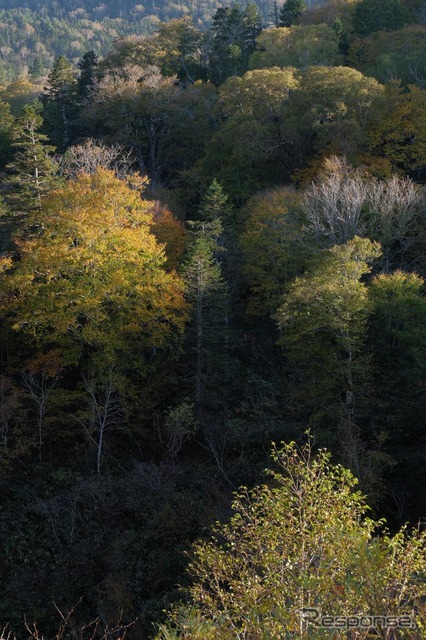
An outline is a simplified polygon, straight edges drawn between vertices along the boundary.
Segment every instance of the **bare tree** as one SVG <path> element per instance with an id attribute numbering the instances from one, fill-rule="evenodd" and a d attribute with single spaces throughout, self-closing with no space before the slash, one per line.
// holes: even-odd
<path id="1" fill-rule="evenodd" d="M 60 172 L 69 179 L 75 179 L 80 172 L 92 174 L 101 168 L 110 169 L 114 171 L 118 178 L 122 178 L 129 174 L 132 165 L 135 161 L 130 150 L 119 144 L 107 145 L 92 138 L 88 138 L 81 144 L 70 147 L 60 161 Z"/>
<path id="2" fill-rule="evenodd" d="M 377 224 L 380 230 L 380 234 L 383 242 L 387 242 L 396 237 L 405 238 L 410 231 L 411 225 L 421 203 L 422 198 L 420 192 L 411 179 L 394 176 L 388 181 L 371 180 L 368 185 L 368 204 L 371 214 L 377 214 Z"/>
<path id="3" fill-rule="evenodd" d="M 57 378 L 48 376 L 43 373 L 35 374 L 28 372 L 22 372 L 22 379 L 23 385 L 29 394 L 32 401 L 33 409 L 36 417 L 36 421 L 38 437 L 38 447 L 39 461 L 42 462 L 43 428 L 44 424 L 50 397 L 52 392 L 57 384 Z"/>
<path id="4" fill-rule="evenodd" d="M 395 245 L 401 255 L 417 240 L 413 231 L 414 222 L 418 219 L 419 215 L 424 217 L 424 199 L 419 189 L 409 178 L 396 176 L 384 181 L 364 175 L 360 169 L 355 169 L 343 158 L 334 156 L 326 160 L 323 171 L 319 176 L 317 181 L 312 183 L 303 194 L 302 203 L 306 221 L 306 231 L 315 238 L 317 244 L 321 241 L 328 246 L 345 243 L 355 235 L 372 237 L 382 243 L 385 264 L 395 260 Z"/>
<path id="5" fill-rule="evenodd" d="M 302 201 L 303 210 L 307 220 L 308 231 L 318 239 L 322 238 L 330 245 L 345 243 L 355 235 L 362 235 L 365 231 L 362 220 L 363 207 L 367 199 L 367 187 L 359 170 L 353 170 L 344 158 L 332 157 L 327 162 L 325 175 L 321 176 L 319 181 L 311 184 L 304 194 Z"/>
<path id="6" fill-rule="evenodd" d="M 97 476 L 100 477 L 102 457 L 105 443 L 106 434 L 114 430 L 120 430 L 123 426 L 123 413 L 117 388 L 117 378 L 112 368 L 110 368 L 105 377 L 99 378 L 93 377 L 89 379 L 83 377 L 83 386 L 87 394 L 86 398 L 89 406 L 89 415 L 88 420 L 85 426 L 91 440 L 95 446 L 97 451 L 96 462 L 96 468 Z"/>
<path id="7" fill-rule="evenodd" d="M 16 422 L 18 410 L 20 409 L 22 399 L 20 390 L 16 387 L 11 379 L 1 374 L 0 379 L 0 443 L 4 450 L 7 450 L 9 446 L 9 438 L 10 430 Z"/>

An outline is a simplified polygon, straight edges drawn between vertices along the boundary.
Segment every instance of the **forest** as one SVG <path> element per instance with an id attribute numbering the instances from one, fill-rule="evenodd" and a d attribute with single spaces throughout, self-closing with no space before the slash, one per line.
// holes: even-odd
<path id="1" fill-rule="evenodd" d="M 378 638 L 420 640 L 426 636 L 426 432 L 426 197 L 425 6 L 418 0 L 330 0 L 316 4 L 295 0 L 269 6 L 192 4 L 152 6 L 62 2 L 24 4 L 9 0 L 0 14 L 2 64 L 12 51 L 12 64 L 0 78 L 0 627 L 1 640 L 150 640 Z M 401 616 L 398 632 L 385 624 L 336 632 L 307 623 L 300 611 L 312 606 L 329 615 Z M 20 50 L 26 33 L 27 59 Z M 147 28 L 146 15 L 157 15 Z"/>

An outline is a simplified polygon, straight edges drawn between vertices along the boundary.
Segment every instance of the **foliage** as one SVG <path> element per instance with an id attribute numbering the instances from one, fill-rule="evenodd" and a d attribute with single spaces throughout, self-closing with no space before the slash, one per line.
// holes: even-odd
<path id="1" fill-rule="evenodd" d="M 301 17 L 306 10 L 306 5 L 304 0 L 285 0 L 284 4 L 283 4 L 279 14 L 279 27 L 289 27 L 299 22 Z"/>
<path id="2" fill-rule="evenodd" d="M 377 0 L 360 0 L 355 7 L 353 17 L 353 27 L 355 32 L 360 36 L 364 36 L 377 31 L 391 31 L 400 29 L 406 25 L 410 20 L 409 12 L 404 4 L 401 0 L 387 0 L 385 4 Z"/>
<path id="3" fill-rule="evenodd" d="M 13 191 L 7 194 L 7 198 L 20 212 L 27 213 L 36 210 L 41 210 L 43 200 L 55 184 L 55 175 L 58 168 L 51 155 L 56 148 L 48 143 L 48 137 L 40 131 L 43 123 L 43 106 L 38 100 L 24 106 L 21 116 L 16 119 L 13 131 L 13 140 L 12 145 L 16 150 L 13 160 L 7 166 L 9 174 L 8 182 Z"/>
<path id="4" fill-rule="evenodd" d="M 181 283 L 175 275 L 163 272 L 164 252 L 150 232 L 149 204 L 141 199 L 137 183 L 120 181 L 110 172 L 100 169 L 96 174 L 80 176 L 62 189 L 52 193 L 46 203 L 42 219 L 43 232 L 39 236 L 20 244 L 20 259 L 3 278 L 3 314 L 11 313 L 15 329 L 27 333 L 45 345 L 58 344 L 69 362 L 78 362 L 88 348 L 102 354 L 102 362 L 114 361 L 120 352 L 133 360 L 140 359 L 144 349 L 163 346 L 182 331 L 185 315 Z"/>
<path id="5" fill-rule="evenodd" d="M 302 69 L 315 65 L 328 66 L 336 66 L 343 61 L 339 49 L 337 36 L 334 30 L 324 24 L 319 25 L 293 26 L 286 28 L 264 29 L 257 39 L 257 47 L 250 58 L 250 68 L 255 69 L 276 67 L 294 67 Z"/>
<path id="6" fill-rule="evenodd" d="M 368 508 L 363 495 L 355 489 L 357 481 L 348 470 L 330 463 L 330 455 L 322 449 L 314 458 L 310 444 L 300 449 L 292 442 L 273 451 L 273 458 L 279 470 L 271 472 L 271 483 L 252 490 L 241 489 L 233 503 L 234 514 L 228 525 L 216 524 L 213 540 L 199 541 L 195 546 L 190 568 L 195 582 L 189 589 L 192 604 L 175 609 L 169 628 L 162 626 L 156 638 L 240 638 L 247 637 L 278 638 L 329 638 L 329 630 L 314 627 L 303 620 L 303 609 L 313 607 L 328 615 L 384 615 L 391 611 L 398 615 L 412 615 L 421 629 L 425 621 L 421 609 L 414 611 L 413 606 L 422 596 L 422 579 L 425 569 L 425 535 L 415 531 L 410 533 L 403 529 L 392 537 L 386 530 L 379 532 L 384 523 L 366 518 Z M 417 629 L 400 630 L 401 638 L 420 638 Z M 347 637 L 368 638 L 371 631 L 347 631 Z M 375 637 L 384 637 L 378 627 Z"/>

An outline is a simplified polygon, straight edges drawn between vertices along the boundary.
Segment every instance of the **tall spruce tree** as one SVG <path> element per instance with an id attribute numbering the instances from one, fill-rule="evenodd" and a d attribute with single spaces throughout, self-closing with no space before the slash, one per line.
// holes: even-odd
<path id="1" fill-rule="evenodd" d="M 223 275 L 222 259 L 226 250 L 223 244 L 223 234 L 224 228 L 222 220 L 228 216 L 230 211 L 226 195 L 218 182 L 214 180 L 205 193 L 198 212 L 198 220 L 189 222 L 194 238 L 193 243 L 189 251 L 185 269 L 185 279 L 187 286 L 187 295 L 193 307 L 193 316 L 189 328 L 189 341 L 193 346 L 194 359 L 191 376 L 193 380 L 196 413 L 201 425 L 205 422 L 206 415 L 210 409 L 220 409 L 226 394 L 224 390 L 227 383 L 227 368 L 229 345 L 229 302 L 228 287 Z"/>
<path id="2" fill-rule="evenodd" d="M 7 202 L 19 212 L 27 213 L 41 210 L 43 197 L 55 186 L 57 181 L 56 174 L 57 166 L 50 155 L 55 151 L 55 147 L 49 144 L 48 136 L 40 132 L 43 122 L 43 105 L 37 100 L 24 106 L 22 114 L 16 121 L 13 136 L 13 146 L 16 150 L 13 161 L 7 165 L 8 175 L 7 181 L 9 188 L 7 195 Z"/>
<path id="3" fill-rule="evenodd" d="M 279 16 L 279 27 L 290 27 L 291 25 L 298 24 L 302 15 L 306 10 L 306 5 L 304 0 L 286 0 L 280 11 Z"/>
<path id="4" fill-rule="evenodd" d="M 248 69 L 248 60 L 256 45 L 256 38 L 261 30 L 261 22 L 258 8 L 250 2 L 244 10 L 238 3 L 234 3 L 229 6 L 219 8 L 214 15 L 211 31 L 211 43 L 209 65 L 209 77 L 216 84 L 221 84 L 230 76 L 242 75 Z"/>
<path id="5" fill-rule="evenodd" d="M 76 77 L 72 66 L 64 56 L 61 56 L 56 59 L 48 78 L 48 85 L 45 87 L 42 99 L 45 109 L 44 115 L 45 119 L 45 125 L 48 135 L 59 151 L 64 151 L 73 140 L 74 135 L 73 130 L 78 105 Z"/>

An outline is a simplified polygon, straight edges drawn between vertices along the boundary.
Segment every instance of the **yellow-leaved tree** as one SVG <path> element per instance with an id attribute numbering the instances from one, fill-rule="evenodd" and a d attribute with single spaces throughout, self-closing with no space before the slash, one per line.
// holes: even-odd
<path id="1" fill-rule="evenodd" d="M 19 241 L 19 260 L 3 259 L 1 265 L 1 310 L 13 329 L 31 336 L 32 344 L 61 349 L 65 363 L 81 365 L 89 355 L 109 366 L 115 363 L 118 357 L 133 358 L 154 349 L 163 347 L 183 331 L 186 313 L 182 282 L 174 272 L 166 272 L 164 248 L 151 232 L 151 203 L 140 198 L 144 183 L 135 179 L 119 180 L 112 171 L 100 170 L 93 175 L 82 174 L 59 190 L 53 191 L 46 199 L 43 213 L 34 222 L 38 231 L 34 237 Z"/>

